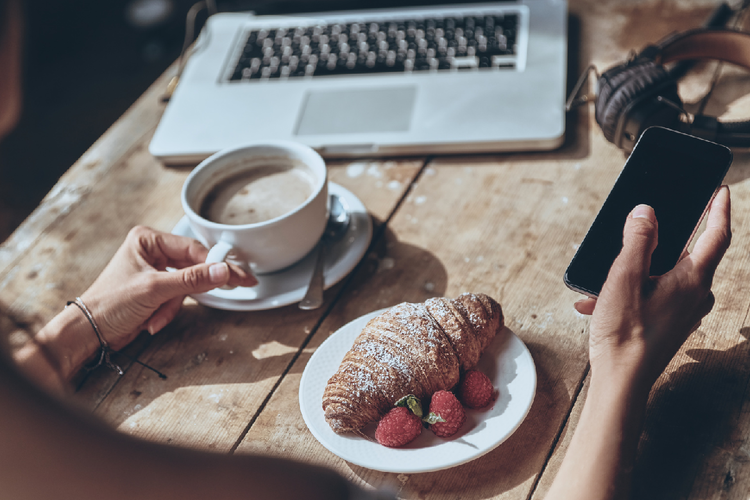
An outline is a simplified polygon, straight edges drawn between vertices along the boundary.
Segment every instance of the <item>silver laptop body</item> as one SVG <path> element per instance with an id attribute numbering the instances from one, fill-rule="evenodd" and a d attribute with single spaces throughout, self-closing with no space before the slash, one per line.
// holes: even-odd
<path id="1" fill-rule="evenodd" d="M 193 163 L 227 147 L 263 140 L 294 140 L 313 147 L 326 157 L 383 156 L 554 149 L 563 142 L 567 43 L 567 5 L 565 0 L 524 0 L 516 2 L 310 14 L 289 16 L 255 16 L 246 13 L 216 14 L 208 19 L 150 144 L 150 153 L 166 163 Z"/>

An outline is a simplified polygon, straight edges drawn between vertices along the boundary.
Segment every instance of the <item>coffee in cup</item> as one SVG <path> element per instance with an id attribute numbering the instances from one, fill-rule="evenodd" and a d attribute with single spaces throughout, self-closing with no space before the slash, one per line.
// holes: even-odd
<path id="1" fill-rule="evenodd" d="M 210 249 L 206 262 L 229 260 L 260 274 L 279 270 L 297 262 L 313 249 L 322 235 L 326 224 L 328 204 L 327 171 L 323 159 L 309 147 L 289 141 L 274 141 L 247 145 L 219 152 L 200 163 L 186 180 L 182 192 L 182 204 L 191 227 L 198 239 Z"/>
<path id="2" fill-rule="evenodd" d="M 286 161 L 280 158 L 270 165 L 266 159 L 252 159 L 247 162 L 248 169 L 240 171 L 216 183 L 200 203 L 199 213 L 203 218 L 217 223 L 235 225 L 254 224 L 277 218 L 294 210 L 303 204 L 314 192 L 315 179 L 310 169 L 300 162 Z M 257 166 L 250 165 L 258 162 Z"/>

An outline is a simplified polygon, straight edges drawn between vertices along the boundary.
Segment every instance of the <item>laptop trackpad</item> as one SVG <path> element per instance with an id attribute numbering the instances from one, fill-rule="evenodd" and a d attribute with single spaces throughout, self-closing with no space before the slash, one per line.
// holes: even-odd
<path id="1" fill-rule="evenodd" d="M 416 87 L 394 87 L 396 88 L 317 91 L 308 92 L 295 135 L 307 135 L 405 131 L 409 130 L 416 93 Z"/>

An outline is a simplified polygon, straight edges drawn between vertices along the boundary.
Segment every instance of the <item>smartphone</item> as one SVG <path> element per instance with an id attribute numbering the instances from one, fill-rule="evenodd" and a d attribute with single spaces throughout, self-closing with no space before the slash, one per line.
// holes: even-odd
<path id="1" fill-rule="evenodd" d="M 671 270 L 683 255 L 732 162 L 731 150 L 722 145 L 662 127 L 650 127 L 643 133 L 625 164 L 617 180 L 566 271 L 564 281 L 569 288 L 592 297 L 598 296 L 615 259 L 621 251 L 624 224 L 627 216 L 637 204 L 648 204 L 653 208 L 658 222 L 658 244 L 652 256 L 650 271 L 651 276 L 660 276 Z"/>

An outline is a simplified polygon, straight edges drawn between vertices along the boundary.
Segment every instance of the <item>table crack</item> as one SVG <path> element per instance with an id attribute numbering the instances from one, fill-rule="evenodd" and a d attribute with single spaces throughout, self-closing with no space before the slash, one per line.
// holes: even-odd
<path id="1" fill-rule="evenodd" d="M 590 371 L 590 365 L 587 361 L 586 367 L 576 389 L 570 406 L 552 442 L 548 453 L 543 463 L 539 473 L 532 484 L 528 494 L 525 500 L 531 500 L 538 487 L 540 481 L 545 472 L 566 427 L 570 419 L 572 412 L 580 397 L 587 377 Z"/>

